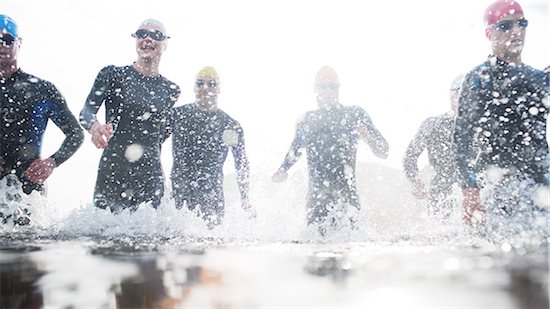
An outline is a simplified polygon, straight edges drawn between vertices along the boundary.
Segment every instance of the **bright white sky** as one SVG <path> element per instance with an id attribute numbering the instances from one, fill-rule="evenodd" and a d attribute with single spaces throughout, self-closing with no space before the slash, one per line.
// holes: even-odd
<path id="1" fill-rule="evenodd" d="M 106 65 L 128 65 L 136 59 L 134 40 L 130 35 L 145 18 L 156 18 L 164 23 L 171 38 L 161 64 L 161 73 L 181 86 L 183 93 L 177 105 L 192 102 L 194 98 L 192 89 L 194 76 L 204 65 L 212 65 L 218 70 L 222 82 L 220 107 L 240 122 L 244 128 L 253 174 L 269 176 L 280 164 L 290 144 L 296 120 L 306 111 L 317 107 L 313 93 L 313 76 L 322 65 L 331 65 L 339 72 L 341 83 L 340 96 L 342 104 L 362 106 L 371 116 L 375 124 L 390 143 L 390 158 L 377 161 L 364 145 L 359 151 L 359 160 L 376 162 L 400 169 L 404 150 L 425 117 L 446 112 L 449 108 L 448 89 L 453 78 L 485 60 L 490 51 L 488 42 L 484 35 L 482 19 L 484 9 L 493 0 L 397 0 L 391 1 L 313 0 L 309 1 L 293 0 L 262 1 L 246 0 L 173 1 L 95 0 L 84 1 L 66 0 L 2 0 L 1 12 L 17 20 L 23 40 L 19 61 L 23 70 L 54 83 L 65 96 L 72 111 L 78 115 L 98 71 Z M 94 148 L 87 134 L 85 143 L 76 155 L 56 171 L 49 181 L 51 200 L 67 204 L 90 203 L 100 151 Z M 540 69 L 549 65 L 550 45 L 550 0 L 525 0 L 520 2 L 530 23 L 523 58 L 525 63 Z M 61 139 L 54 125 L 50 125 L 42 154 L 48 156 L 59 147 Z M 166 170 L 171 166 L 170 147 L 167 143 L 163 157 Z"/>

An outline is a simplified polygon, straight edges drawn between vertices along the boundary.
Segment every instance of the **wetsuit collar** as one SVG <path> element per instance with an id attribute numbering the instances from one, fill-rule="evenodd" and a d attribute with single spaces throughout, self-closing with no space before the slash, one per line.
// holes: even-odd
<path id="1" fill-rule="evenodd" d="M 491 55 L 488 56 L 488 63 L 492 66 L 497 66 L 501 67 L 504 66 L 512 66 L 516 67 L 523 66 L 523 63 L 519 64 L 520 65 L 513 63 L 509 63 L 501 59 L 496 56 L 491 54 Z"/>
<path id="2" fill-rule="evenodd" d="M 22 68 L 18 68 L 17 70 L 12 73 L 9 77 L 0 77 L 0 80 L 7 81 L 14 81 L 18 79 L 23 73 L 21 69 Z"/>

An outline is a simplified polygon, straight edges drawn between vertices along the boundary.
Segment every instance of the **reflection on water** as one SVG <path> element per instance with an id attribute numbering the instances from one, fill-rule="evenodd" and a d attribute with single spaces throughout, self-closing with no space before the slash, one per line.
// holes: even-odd
<path id="1" fill-rule="evenodd" d="M 273 196 L 258 203 L 258 217 L 254 220 L 246 219 L 238 202 L 238 190 L 229 190 L 226 216 L 222 225 L 212 231 L 195 215 L 176 209 L 170 200 L 165 200 L 158 210 L 143 206 L 133 213 L 123 212 L 117 215 L 86 205 L 70 213 L 55 212 L 57 208 L 38 196 L 22 197 L 22 201 L 32 212 L 31 226 L 0 225 L 0 308 L 251 308 L 272 307 L 434 308 L 548 308 L 548 240 L 525 232 L 514 238 L 490 238 L 463 228 L 459 210 L 443 222 L 427 214 L 424 208 L 409 201 L 404 192 L 394 192 L 397 188 L 405 190 L 405 185 L 396 185 L 400 178 L 386 171 L 373 178 L 362 176 L 366 191 L 361 193 L 365 206 L 358 215 L 358 229 L 342 228 L 323 238 L 305 226 L 306 213 L 303 204 L 305 176 L 297 177 L 278 189 L 266 184 L 260 196 Z"/>
<path id="2" fill-rule="evenodd" d="M 307 307 L 337 306 L 389 308 L 459 307 L 464 308 L 548 308 L 548 243 L 518 248 L 507 246 L 454 246 L 450 242 L 443 246 L 413 243 L 408 240 L 381 241 L 374 240 L 362 242 L 325 244 L 290 242 L 266 243 L 244 243 L 225 239 L 137 238 L 120 240 L 115 238 L 77 239 L 61 241 L 41 239 L 29 239 L 19 234 L 20 240 L 3 238 L 0 242 L 0 270 L 1 308 L 32 308 L 53 307 L 76 308 L 181 308 L 195 307 L 214 308 Z"/>

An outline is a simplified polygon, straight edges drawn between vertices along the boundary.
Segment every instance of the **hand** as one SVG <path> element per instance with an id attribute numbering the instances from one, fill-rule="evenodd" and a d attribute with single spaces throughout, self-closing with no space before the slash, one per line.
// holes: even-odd
<path id="1" fill-rule="evenodd" d="M 276 183 L 282 182 L 286 180 L 288 176 L 288 174 L 285 169 L 280 168 L 272 177 L 272 181 Z"/>
<path id="2" fill-rule="evenodd" d="M 98 121 L 94 122 L 90 128 L 89 132 L 91 133 L 92 137 L 92 141 L 94 145 L 98 148 L 102 149 L 107 147 L 108 143 L 108 141 L 111 137 L 113 132 L 113 129 L 112 124 L 108 123 L 109 124 L 101 125 Z"/>
<path id="3" fill-rule="evenodd" d="M 250 201 L 244 201 L 243 200 L 242 205 L 243 210 L 244 210 L 249 213 L 249 219 L 255 219 L 257 215 L 255 208 L 248 202 Z"/>
<path id="4" fill-rule="evenodd" d="M 424 184 L 421 180 L 417 180 L 414 184 L 413 186 L 412 193 L 417 199 L 424 199 L 427 197 L 427 193 L 426 193 Z"/>
<path id="5" fill-rule="evenodd" d="M 463 206 L 464 210 L 463 214 L 463 218 L 466 224 L 474 226 L 477 225 L 485 224 L 486 211 L 481 202 L 479 193 L 479 189 L 475 188 L 464 188 L 463 191 Z"/>
<path id="6" fill-rule="evenodd" d="M 356 132 L 358 132 L 360 137 L 363 141 L 369 141 L 370 136 L 366 128 L 362 125 L 356 125 L 355 128 Z"/>
<path id="7" fill-rule="evenodd" d="M 57 165 L 54 159 L 50 157 L 44 160 L 39 158 L 33 161 L 26 171 L 27 178 L 31 181 L 38 184 L 43 184 L 48 177 L 52 174 L 53 170 Z"/>

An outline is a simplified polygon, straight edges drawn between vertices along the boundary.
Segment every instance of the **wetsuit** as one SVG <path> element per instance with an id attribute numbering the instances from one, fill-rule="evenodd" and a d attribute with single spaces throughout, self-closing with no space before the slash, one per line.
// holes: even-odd
<path id="1" fill-rule="evenodd" d="M 34 160 L 40 157 L 43 138 L 49 118 L 65 133 L 65 138 L 60 148 L 51 156 L 59 166 L 75 153 L 82 143 L 83 139 L 83 132 L 76 119 L 67 106 L 65 100 L 53 84 L 18 69 L 11 77 L 0 79 L 0 111 L 1 115 L 0 132 L 0 165 L 3 169 L 0 179 L 11 173 L 17 176 L 22 183 L 23 192 L 29 194 L 34 190 L 43 191 L 43 186 L 32 182 L 26 176 L 26 170 Z"/>
<path id="2" fill-rule="evenodd" d="M 461 93 L 459 111 L 454 136 L 457 146 L 456 161 L 459 171 L 460 184 L 464 188 L 477 187 L 477 171 L 483 171 L 490 166 L 517 170 L 539 183 L 547 183 L 545 176 L 548 171 L 548 145 L 546 139 L 546 122 L 548 115 L 548 108 L 542 100 L 547 93 L 548 77 L 542 72 L 526 65 L 512 66 L 492 56 L 487 61 L 473 70 L 466 76 L 464 89 Z M 474 148 L 474 140 L 480 145 L 480 149 Z"/>
<path id="3" fill-rule="evenodd" d="M 294 139 L 281 167 L 285 171 L 291 168 L 301 156 L 301 149 L 306 148 L 309 179 L 309 185 L 307 197 L 308 217 L 308 224 L 316 224 L 323 223 L 328 214 L 332 209 L 350 206 L 359 209 L 360 204 L 356 186 L 355 167 L 358 141 L 360 137 L 360 128 L 365 129 L 369 137 L 368 142 L 370 147 L 374 154 L 380 157 L 387 157 L 388 143 L 374 126 L 369 116 L 362 108 L 355 106 L 348 107 L 338 104 L 329 107 L 308 112 L 302 121 L 298 123 Z"/>
<path id="4" fill-rule="evenodd" d="M 418 131 L 406 149 L 406 153 L 403 162 L 405 173 L 408 179 L 413 183 L 417 183 L 419 174 L 418 165 L 418 159 L 424 150 L 427 151 L 429 162 L 435 172 L 429 185 L 429 194 L 428 201 L 430 210 L 436 213 L 442 211 L 446 214 L 448 214 L 453 203 L 446 203 L 447 199 L 451 194 L 453 184 L 456 183 L 456 168 L 454 162 L 454 148 L 452 144 L 455 116 L 447 112 L 446 114 L 428 118 L 421 125 Z"/>
<path id="5" fill-rule="evenodd" d="M 201 111 L 193 102 L 173 109 L 170 118 L 170 127 L 172 134 L 172 143 L 173 165 L 171 173 L 171 178 L 176 207 L 181 208 L 184 204 L 191 210 L 199 212 L 211 228 L 216 225 L 221 224 L 224 216 L 223 167 L 230 147 L 234 159 L 238 185 L 242 201 L 248 201 L 249 179 L 249 162 L 245 152 L 244 135 L 240 124 L 220 109 L 212 112 Z"/>
<path id="6" fill-rule="evenodd" d="M 160 158 L 161 144 L 166 134 L 166 119 L 170 109 L 178 99 L 180 90 L 178 86 L 161 75 L 150 77 L 141 74 L 131 66 L 118 67 L 112 66 L 107 66 L 100 71 L 89 94 L 84 107 L 80 114 L 80 122 L 88 131 L 96 119 L 96 114 L 101 105 L 105 102 L 106 122 L 113 124 L 113 134 L 103 152 L 99 165 L 94 195 L 94 205 L 101 208 L 110 207 L 113 212 L 129 207 L 133 209 L 143 202 L 150 202 L 154 208 L 158 207 L 161 198 L 164 192 L 164 181 Z"/>
<path id="7" fill-rule="evenodd" d="M 548 114 L 548 106 L 543 99 L 548 96 L 548 75 L 527 65 L 515 65 L 509 64 L 491 55 L 488 60 L 471 71 L 466 77 L 460 98 L 459 111 L 456 123 L 454 137 L 457 148 L 455 156 L 461 188 L 478 188 L 478 174 L 494 167 L 499 168 L 503 174 L 496 183 L 495 189 L 501 192 L 492 192 L 487 204 L 488 211 L 507 215 L 523 208 L 527 211 L 533 207 L 532 198 L 520 192 L 513 193 L 525 184 L 530 184 L 519 191 L 526 192 L 537 186 L 548 185 L 550 161 L 548 146 L 546 139 L 546 125 Z"/>

